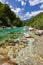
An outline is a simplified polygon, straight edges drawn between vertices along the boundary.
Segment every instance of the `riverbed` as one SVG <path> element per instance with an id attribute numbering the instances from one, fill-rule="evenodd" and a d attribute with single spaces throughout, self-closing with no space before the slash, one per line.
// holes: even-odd
<path id="1" fill-rule="evenodd" d="M 0 59 L 1 61 L 1 58 L 5 57 L 3 58 L 8 57 L 9 57 L 11 61 L 15 62 L 19 65 L 43 65 L 43 36 L 34 35 L 36 34 L 32 31 L 29 31 L 29 27 L 21 27 L 19 28 L 12 28 L 8 29 L 0 30 L 0 57 L 1 55 Z"/>

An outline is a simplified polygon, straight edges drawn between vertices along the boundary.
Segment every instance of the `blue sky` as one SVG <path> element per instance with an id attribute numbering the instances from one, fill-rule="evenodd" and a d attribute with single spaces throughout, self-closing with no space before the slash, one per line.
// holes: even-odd
<path id="1" fill-rule="evenodd" d="M 43 12 L 43 0 L 0 0 L 2 3 L 5 3 L 9 5 L 12 11 L 14 11 L 16 14 L 18 16 L 23 20 L 29 19 L 33 16 L 35 16 L 41 12 Z"/>

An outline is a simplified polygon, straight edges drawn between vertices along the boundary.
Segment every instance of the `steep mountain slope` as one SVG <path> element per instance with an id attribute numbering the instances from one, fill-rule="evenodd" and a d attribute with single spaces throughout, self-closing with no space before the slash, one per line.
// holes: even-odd
<path id="1" fill-rule="evenodd" d="M 34 27 L 39 29 L 43 29 L 43 13 L 41 13 L 39 14 L 33 18 L 28 21 L 25 25 Z"/>
<path id="2" fill-rule="evenodd" d="M 9 26 L 13 27 L 14 26 L 18 26 L 18 27 L 22 26 L 22 22 L 23 23 L 20 19 L 20 18 L 16 16 L 16 14 L 12 11 L 11 11 L 10 7 L 6 4 L 2 4 L 0 1 L 0 26 Z"/>

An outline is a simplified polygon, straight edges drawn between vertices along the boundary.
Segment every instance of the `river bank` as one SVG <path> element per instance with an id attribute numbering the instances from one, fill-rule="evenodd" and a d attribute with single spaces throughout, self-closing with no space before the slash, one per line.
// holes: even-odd
<path id="1" fill-rule="evenodd" d="M 32 65 L 33 64 L 33 65 L 43 65 L 43 35 L 40 36 L 38 35 L 36 35 L 34 31 L 29 31 L 28 28 L 24 28 L 21 34 L 19 33 L 19 35 L 17 35 L 17 33 L 16 34 L 18 37 L 15 38 L 14 35 L 13 36 L 14 37 L 13 40 L 12 39 L 9 40 L 9 39 L 5 43 L 4 45 L 2 43 L 0 43 L 1 46 L 0 46 L 0 60 L 6 57 L 9 57 L 11 61 L 17 63 L 18 65 Z M 12 64 L 12 65 L 14 65 Z M 10 34 L 10 33 L 9 33 Z M 12 33 L 13 34 L 13 33 Z M 15 34 L 15 33 L 14 34 Z M 12 40 L 12 41 L 11 40 Z M 5 51 L 5 52 L 4 51 Z M 4 61 L 5 62 L 5 61 Z"/>

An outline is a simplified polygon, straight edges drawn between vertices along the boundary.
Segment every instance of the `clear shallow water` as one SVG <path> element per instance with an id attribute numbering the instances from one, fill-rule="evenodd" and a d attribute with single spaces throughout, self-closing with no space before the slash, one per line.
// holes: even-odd
<path id="1" fill-rule="evenodd" d="M 10 36 L 12 36 L 16 33 L 21 33 L 23 29 L 22 27 L 18 28 L 14 28 L 6 29 L 8 28 L 4 29 L 0 29 L 0 41 L 3 42 L 7 39 L 10 39 Z M 12 33 L 13 34 L 8 34 L 8 33 Z"/>
<path id="2" fill-rule="evenodd" d="M 17 28 L 11 28 L 7 29 L 9 28 L 4 29 L 0 29 L 0 42 L 5 42 L 5 40 L 7 40 L 11 39 L 12 40 L 11 36 L 12 37 L 15 35 L 19 34 L 19 38 L 22 37 L 20 36 L 24 34 L 22 33 L 27 33 L 31 34 L 30 30 L 29 32 L 29 27 L 17 27 L 19 28 L 15 27 Z"/>
<path id="3" fill-rule="evenodd" d="M 8 32 L 21 32 L 23 28 L 22 27 L 18 28 L 14 28 L 6 29 L 8 28 L 0 30 L 0 36 L 2 34 L 3 35 L 7 33 Z"/>

